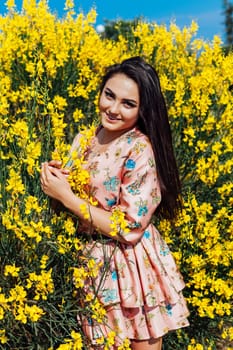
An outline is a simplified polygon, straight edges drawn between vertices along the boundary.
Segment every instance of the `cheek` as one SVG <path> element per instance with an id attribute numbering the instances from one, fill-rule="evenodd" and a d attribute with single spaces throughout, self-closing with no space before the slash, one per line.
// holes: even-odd
<path id="1" fill-rule="evenodd" d="M 99 102 L 99 109 L 102 109 L 108 106 L 108 100 L 103 96 L 101 96 Z"/>
<path id="2" fill-rule="evenodd" d="M 132 111 L 128 113 L 125 113 L 125 118 L 130 121 L 136 121 L 138 118 L 138 112 L 134 111 L 136 112 L 132 112 Z"/>
<path id="3" fill-rule="evenodd" d="M 103 103 L 102 98 L 103 97 L 100 97 L 98 105 L 99 105 L 99 109 L 101 109 Z"/>

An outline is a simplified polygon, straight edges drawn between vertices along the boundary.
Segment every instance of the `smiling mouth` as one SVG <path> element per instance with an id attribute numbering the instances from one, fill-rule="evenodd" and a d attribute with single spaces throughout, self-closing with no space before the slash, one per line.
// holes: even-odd
<path id="1" fill-rule="evenodd" d="M 113 121 L 118 120 L 120 120 L 120 118 L 114 117 L 110 115 L 107 114 L 107 118 Z"/>

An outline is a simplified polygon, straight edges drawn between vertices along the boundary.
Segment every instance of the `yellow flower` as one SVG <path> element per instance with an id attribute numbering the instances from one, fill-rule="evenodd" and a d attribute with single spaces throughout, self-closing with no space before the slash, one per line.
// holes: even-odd
<path id="1" fill-rule="evenodd" d="M 20 146 L 24 146 L 27 141 L 29 131 L 27 122 L 23 120 L 19 120 L 12 124 L 9 130 L 9 134 L 8 136 L 12 141 L 13 136 L 18 137 L 18 143 Z"/>
<path id="2" fill-rule="evenodd" d="M 34 305 L 30 306 L 26 304 L 25 307 L 25 313 L 29 319 L 33 322 L 37 322 L 45 313 L 41 308 L 36 305 Z"/>
<path id="3" fill-rule="evenodd" d="M 4 275 L 6 276 L 10 275 L 14 277 L 17 277 L 20 270 L 20 268 L 15 266 L 15 264 L 11 265 L 5 265 Z"/>
<path id="4" fill-rule="evenodd" d="M 193 140 L 195 137 L 195 130 L 191 127 L 184 129 L 184 133 L 185 137 L 184 136 L 183 141 L 188 143 L 189 146 L 192 146 L 193 144 Z"/>
<path id="5" fill-rule="evenodd" d="M 25 186 L 22 181 L 20 173 L 13 169 L 10 169 L 9 175 L 9 179 L 7 180 L 6 191 L 8 191 L 12 193 L 12 195 L 23 194 L 25 193 Z"/>
<path id="6" fill-rule="evenodd" d="M 8 299 L 8 302 L 16 302 L 23 303 L 26 299 L 27 294 L 25 288 L 21 286 L 17 285 L 15 287 L 10 290 L 10 295 Z"/>
<path id="7" fill-rule="evenodd" d="M 103 322 L 106 315 L 106 311 L 103 306 L 97 298 L 96 298 L 90 303 L 90 307 L 92 311 L 92 316 L 90 316 L 98 322 L 101 323 Z"/>
<path id="8" fill-rule="evenodd" d="M 79 122 L 80 120 L 84 118 L 84 114 L 83 114 L 82 110 L 78 109 L 76 109 L 73 114 L 73 118 L 75 122 Z"/>
<path id="9" fill-rule="evenodd" d="M 89 302 L 94 299 L 94 295 L 92 293 L 88 293 L 87 295 L 86 293 L 85 301 L 88 302 Z"/>
<path id="10" fill-rule="evenodd" d="M 40 275 L 33 272 L 29 274 L 28 278 L 27 279 L 27 283 L 26 288 L 31 290 L 33 286 L 35 290 L 35 294 L 34 299 L 37 300 L 47 300 L 48 296 L 48 294 L 53 293 L 54 289 L 54 285 L 52 275 L 52 269 L 48 270 L 50 271 L 44 271 L 43 269 Z"/>
<path id="11" fill-rule="evenodd" d="M 54 107 L 59 110 L 64 110 L 67 105 L 67 101 L 62 97 L 58 95 L 57 94 L 54 98 Z"/>
<path id="12" fill-rule="evenodd" d="M 102 336 L 96 339 L 96 343 L 99 345 L 103 345 L 105 340 L 104 336 Z"/>
<path id="13" fill-rule="evenodd" d="M 99 270 L 103 263 L 102 262 L 98 263 L 94 260 L 96 259 L 90 258 L 88 261 L 87 265 L 88 271 L 88 276 L 93 277 L 97 277 L 97 276 L 100 272 Z"/>
<path id="14" fill-rule="evenodd" d="M 6 335 L 6 330 L 5 329 L 1 329 L 0 332 L 0 340 L 1 344 L 6 344 L 8 341 L 8 339 Z"/>
<path id="15" fill-rule="evenodd" d="M 48 255 L 43 255 L 41 258 L 40 263 L 40 267 L 41 269 L 45 269 L 48 261 L 49 257 Z"/>
<path id="16" fill-rule="evenodd" d="M 83 349 L 83 343 L 81 334 L 77 332 L 73 331 L 71 331 L 71 336 L 73 340 L 73 350 L 79 350 Z"/>
<path id="17" fill-rule="evenodd" d="M 4 318 L 4 316 L 5 312 L 4 314 L 4 309 L 1 305 L 0 308 L 0 320 L 3 320 Z"/>
<path id="18" fill-rule="evenodd" d="M 111 345 L 112 347 L 115 343 L 115 339 L 116 335 L 115 331 L 110 331 L 108 334 L 106 339 L 105 340 L 104 350 L 107 350 L 111 348 Z"/>
<path id="19" fill-rule="evenodd" d="M 126 338 L 126 340 L 125 338 L 123 344 L 118 347 L 117 350 L 130 350 L 131 348 L 129 339 Z"/>
<path id="20" fill-rule="evenodd" d="M 89 207 L 87 203 L 82 203 L 84 204 L 80 204 L 80 210 L 82 214 L 86 220 L 90 219 L 90 212 Z"/>
<path id="21" fill-rule="evenodd" d="M 22 161 L 27 164 L 28 164 L 27 170 L 30 175 L 34 175 L 35 173 L 40 171 L 40 167 L 38 163 L 38 160 L 41 155 L 41 144 L 40 142 L 36 142 L 32 141 L 28 143 L 26 147 L 26 156 L 24 160 Z"/>
<path id="22" fill-rule="evenodd" d="M 29 195 L 29 196 L 25 198 L 25 213 L 26 215 L 30 214 L 33 210 L 38 213 L 41 213 L 42 209 L 42 208 L 43 207 L 39 206 L 38 199 L 37 197 Z"/>
<path id="23" fill-rule="evenodd" d="M 73 267 L 73 278 L 74 284 L 76 288 L 80 288 L 84 287 L 86 278 L 88 276 L 88 272 L 86 271 L 85 267 Z"/>
<path id="24" fill-rule="evenodd" d="M 73 236 L 75 234 L 76 230 L 75 224 L 71 217 L 67 217 L 64 222 L 64 228 L 66 232 L 67 232 L 69 236 Z"/>
<path id="25" fill-rule="evenodd" d="M 110 235 L 114 236 L 119 235 L 124 235 L 128 233 L 130 231 L 128 227 L 128 223 L 125 219 L 125 215 L 119 208 L 115 208 L 112 212 L 110 219 L 111 222 L 110 227 L 111 228 Z"/>
<path id="26" fill-rule="evenodd" d="M 66 0 L 65 3 L 65 10 L 72 9 L 74 6 L 74 1 L 72 0 Z"/>

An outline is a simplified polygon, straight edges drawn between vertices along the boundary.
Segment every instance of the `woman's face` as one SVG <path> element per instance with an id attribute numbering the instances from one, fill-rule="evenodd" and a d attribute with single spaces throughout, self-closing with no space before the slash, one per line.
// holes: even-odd
<path id="1" fill-rule="evenodd" d="M 106 83 L 101 94 L 99 102 L 99 106 L 101 119 L 102 124 L 105 129 L 112 132 L 124 132 L 133 128 L 137 122 L 139 113 L 139 106 L 140 102 L 139 97 L 139 90 L 136 82 L 124 74 L 119 73 L 112 76 Z"/>

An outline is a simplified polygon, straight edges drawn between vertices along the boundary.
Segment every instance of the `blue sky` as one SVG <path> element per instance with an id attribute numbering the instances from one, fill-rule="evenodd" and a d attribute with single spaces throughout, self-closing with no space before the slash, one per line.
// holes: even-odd
<path id="1" fill-rule="evenodd" d="M 93 6 L 96 8 L 98 16 L 97 17 L 97 24 L 104 24 L 104 19 L 113 20 L 118 19 L 129 20 L 142 15 L 147 21 L 153 21 L 159 24 L 164 24 L 168 25 L 173 19 L 181 29 L 185 26 L 189 26 L 192 20 L 196 20 L 200 28 L 196 36 L 206 40 L 212 40 L 214 35 L 217 34 L 224 40 L 224 20 L 222 0 L 148 0 L 74 0 L 77 14 L 81 10 L 86 14 Z M 57 13 L 58 17 L 62 17 L 64 13 L 63 11 L 65 0 L 49 0 L 48 3 L 51 11 Z M 5 12 L 4 0 L 0 0 L 0 14 Z M 15 2 L 19 11 L 21 10 L 22 0 L 15 0 Z"/>

